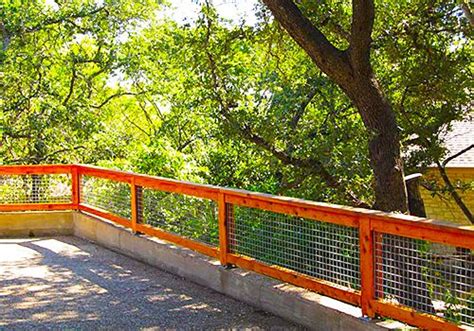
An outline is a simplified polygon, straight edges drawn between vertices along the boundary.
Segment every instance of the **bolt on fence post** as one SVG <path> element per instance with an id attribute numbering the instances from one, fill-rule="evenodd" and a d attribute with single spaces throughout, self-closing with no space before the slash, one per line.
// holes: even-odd
<path id="1" fill-rule="evenodd" d="M 363 315 L 367 316 L 371 318 L 375 317 L 375 313 L 372 307 L 372 303 L 375 298 L 375 281 L 374 260 L 375 256 L 374 251 L 374 243 L 373 232 L 371 226 L 371 219 L 363 217 L 359 221 L 359 231 L 360 253 L 360 263 L 361 285 L 361 306 Z"/>
<path id="2" fill-rule="evenodd" d="M 81 177 L 79 172 L 79 168 L 76 166 L 74 164 L 71 168 L 71 182 L 72 188 L 71 192 L 72 196 L 72 206 L 74 210 L 78 210 L 79 209 L 80 199 L 80 179 Z"/>
<path id="3" fill-rule="evenodd" d="M 220 262 L 222 266 L 228 266 L 227 256 L 229 248 L 228 241 L 228 231 L 227 214 L 225 198 L 225 194 L 219 191 L 218 200 L 218 215 L 219 237 L 219 245 L 220 249 L 219 252 Z"/>

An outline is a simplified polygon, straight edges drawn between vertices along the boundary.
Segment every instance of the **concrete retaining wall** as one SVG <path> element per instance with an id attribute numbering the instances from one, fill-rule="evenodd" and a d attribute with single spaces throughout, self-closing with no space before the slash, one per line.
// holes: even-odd
<path id="1" fill-rule="evenodd" d="M 37 237 L 44 236 L 67 235 L 73 235 L 73 212 L 67 211 L 51 211 L 49 212 L 18 212 L 0 213 L 0 237 Z"/>

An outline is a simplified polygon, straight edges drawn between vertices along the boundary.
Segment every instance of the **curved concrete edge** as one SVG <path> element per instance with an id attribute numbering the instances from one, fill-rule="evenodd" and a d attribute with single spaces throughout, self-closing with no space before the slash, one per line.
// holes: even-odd
<path id="1" fill-rule="evenodd" d="M 74 213 L 74 235 L 98 244 L 110 249 L 182 277 L 199 284 L 301 325 L 313 330 L 395 330 L 406 329 L 406 325 L 398 322 L 369 320 L 363 319 L 359 308 L 341 302 L 295 286 L 264 276 L 237 268 L 227 269 L 221 267 L 218 261 L 188 249 L 177 246 L 169 242 L 143 235 L 135 235 L 128 229 L 114 223 L 81 213 Z"/>
<path id="2" fill-rule="evenodd" d="M 73 217 L 74 212 L 68 211 L 49 211 L 47 212 L 42 211 L 38 212 L 0 212 L 0 238 L 39 237 L 48 236 L 71 235 L 73 234 Z"/>

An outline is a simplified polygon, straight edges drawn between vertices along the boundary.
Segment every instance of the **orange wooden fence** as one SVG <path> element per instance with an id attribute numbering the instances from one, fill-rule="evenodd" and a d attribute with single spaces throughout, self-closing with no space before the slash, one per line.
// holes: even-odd
<path id="1" fill-rule="evenodd" d="M 376 237 L 382 234 L 389 234 L 474 250 L 474 227 L 455 225 L 434 220 L 361 209 L 252 192 L 198 184 L 83 165 L 38 165 L 34 166 L 0 166 L 0 178 L 18 175 L 34 175 L 67 174 L 71 177 L 71 203 L 44 203 L 0 204 L 0 212 L 36 210 L 77 210 L 98 216 L 132 229 L 132 231 L 158 237 L 218 259 L 224 265 L 230 264 L 300 286 L 351 304 L 360 306 L 364 315 L 371 317 L 380 316 L 393 318 L 425 329 L 442 330 L 462 330 L 460 326 L 435 315 L 421 312 L 411 308 L 388 302 L 376 297 L 377 279 L 380 275 L 374 264 L 382 258 L 375 253 L 377 244 Z M 360 278 L 360 290 L 352 289 L 319 279 L 279 266 L 266 264 L 249 257 L 231 252 L 229 248 L 229 209 L 225 206 L 242 206 L 345 226 L 358 229 L 359 234 Z M 139 196 L 138 189 L 142 187 L 212 200 L 217 203 L 218 211 L 219 245 L 215 247 L 141 223 L 138 213 Z M 125 183 L 130 186 L 131 220 L 127 219 L 96 207 L 83 203 L 81 199 L 81 179 L 84 175 Z"/>

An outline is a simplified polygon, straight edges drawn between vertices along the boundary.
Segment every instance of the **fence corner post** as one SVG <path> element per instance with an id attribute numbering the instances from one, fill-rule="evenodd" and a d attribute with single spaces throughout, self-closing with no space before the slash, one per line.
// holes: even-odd
<path id="1" fill-rule="evenodd" d="M 372 307 L 372 303 L 375 299 L 375 274 L 374 261 L 375 257 L 374 250 L 374 241 L 372 227 L 370 218 L 364 217 L 359 220 L 359 230 L 360 252 L 360 262 L 361 284 L 361 306 L 363 315 L 371 318 L 375 317 L 375 312 Z"/>
<path id="2" fill-rule="evenodd" d="M 228 231 L 227 214 L 225 198 L 225 194 L 223 192 L 219 192 L 218 197 L 218 215 L 219 237 L 219 252 L 220 262 L 222 266 L 228 266 L 227 256 L 229 248 L 228 241 Z"/>
<path id="3" fill-rule="evenodd" d="M 78 167 L 76 165 L 72 165 L 71 170 L 71 182 L 72 188 L 71 192 L 72 196 L 72 206 L 74 210 L 79 210 L 80 200 L 80 176 Z"/>

